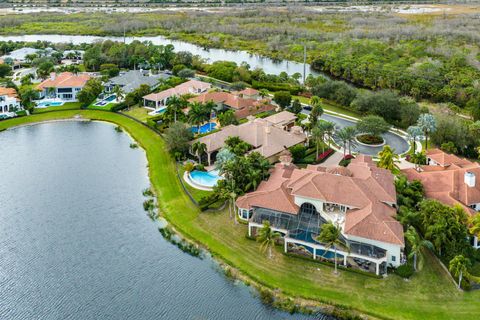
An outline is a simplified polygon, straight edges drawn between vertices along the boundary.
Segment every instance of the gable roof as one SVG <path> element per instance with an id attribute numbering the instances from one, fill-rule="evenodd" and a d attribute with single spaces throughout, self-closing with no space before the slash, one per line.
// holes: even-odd
<path id="1" fill-rule="evenodd" d="M 161 101 L 175 95 L 179 96 L 187 94 L 193 94 L 203 92 L 208 89 L 211 88 L 211 84 L 193 79 L 176 86 L 157 93 L 152 93 L 145 96 L 142 98 L 144 99 L 157 102 Z"/>
<path id="2" fill-rule="evenodd" d="M 268 181 L 263 181 L 256 191 L 247 194 L 237 199 L 237 207 L 245 208 L 259 207 L 296 215 L 300 211 L 294 200 L 296 196 L 319 200 L 323 202 L 334 203 L 348 207 L 343 228 L 345 234 L 404 246 L 403 228 L 395 218 L 397 210 L 388 204 L 396 203 L 396 194 L 394 186 L 394 178 L 390 171 L 378 168 L 369 156 L 360 156 L 344 170 L 334 170 L 318 165 L 312 165 L 304 169 L 300 169 L 282 164 L 277 164 L 272 172 Z"/>
<path id="3" fill-rule="evenodd" d="M 0 96 L 4 96 L 5 95 L 12 98 L 18 98 L 18 95 L 16 89 L 14 88 L 0 87 Z"/>
<path id="4" fill-rule="evenodd" d="M 477 180 L 474 187 L 470 187 L 465 182 L 465 175 L 471 172 L 478 180 L 480 177 L 480 164 L 469 160 L 460 158 L 454 155 L 449 154 L 437 149 L 427 151 L 427 157 L 438 163 L 440 165 L 431 165 L 421 166 L 420 172 L 412 168 L 402 170 L 409 180 L 418 180 L 422 182 L 427 197 L 435 199 L 447 205 L 451 206 L 457 204 L 461 205 L 468 213 L 473 214 L 476 212 L 468 206 L 475 204 L 480 203 L 480 184 Z"/>
<path id="5" fill-rule="evenodd" d="M 82 73 L 80 74 L 74 74 L 70 72 L 63 72 L 59 74 L 52 73 L 50 78 L 45 80 L 38 85 L 37 84 L 37 89 L 41 90 L 52 87 L 54 88 L 63 87 L 78 87 L 82 88 L 91 77 L 90 75 Z"/>
<path id="6" fill-rule="evenodd" d="M 106 84 L 113 86 L 117 85 L 121 86 L 124 92 L 127 93 L 131 92 L 138 88 L 142 85 L 145 84 L 151 87 L 157 84 L 160 79 L 165 79 L 170 76 L 163 74 L 150 75 L 148 71 L 136 70 L 130 70 L 126 72 L 121 73 L 117 76 L 110 79 Z"/>

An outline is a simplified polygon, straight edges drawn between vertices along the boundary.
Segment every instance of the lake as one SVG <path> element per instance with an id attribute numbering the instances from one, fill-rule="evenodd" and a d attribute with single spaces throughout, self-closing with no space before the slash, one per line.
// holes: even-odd
<path id="1" fill-rule="evenodd" d="M 0 319 L 256 319 L 327 319 L 322 314 L 312 317 L 289 314 L 264 306 L 248 286 L 226 279 L 213 260 L 208 257 L 202 260 L 188 255 L 162 238 L 155 223 L 148 218 L 142 207 L 142 190 L 149 186 L 146 157 L 142 149 L 130 149 L 131 138 L 127 134 L 115 132 L 113 125 L 100 122 L 59 122 L 17 128 L 0 133 L 0 159 L 1 167 L 0 182 Z"/>
<path id="2" fill-rule="evenodd" d="M 129 43 L 135 40 L 144 41 L 150 41 L 156 45 L 164 45 L 171 44 L 175 47 L 175 51 L 187 51 L 206 59 L 211 63 L 220 60 L 232 61 L 238 63 L 247 62 L 253 69 L 257 67 L 262 68 L 267 74 L 278 74 L 284 71 L 291 75 L 298 72 L 303 75 L 303 63 L 300 63 L 286 60 L 278 61 L 258 55 L 252 54 L 240 50 L 236 51 L 220 49 L 206 49 L 194 44 L 183 41 L 168 39 L 162 36 L 143 36 L 139 37 L 126 37 L 124 42 Z M 29 42 L 44 41 L 48 41 L 54 43 L 70 43 L 74 44 L 89 43 L 102 40 L 109 40 L 123 42 L 125 38 L 121 37 L 107 36 L 102 37 L 96 36 L 70 35 L 20 35 L 16 36 L 0 36 L 0 41 L 12 41 L 16 42 L 21 41 Z M 319 75 L 320 73 L 311 69 L 309 64 L 306 64 L 306 75 L 310 74 Z"/>

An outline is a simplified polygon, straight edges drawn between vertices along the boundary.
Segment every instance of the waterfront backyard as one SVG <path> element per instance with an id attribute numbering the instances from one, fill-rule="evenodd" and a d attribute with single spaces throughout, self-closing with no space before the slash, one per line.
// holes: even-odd
<path id="1" fill-rule="evenodd" d="M 40 114 L 0 122 L 0 131 L 11 126 L 42 121 L 71 118 L 78 114 L 85 118 L 113 122 L 120 125 L 130 133 L 146 151 L 152 185 L 157 195 L 161 214 L 184 236 L 205 246 L 213 255 L 238 269 L 241 273 L 254 281 L 284 294 L 354 309 L 377 318 L 416 319 L 476 319 L 480 311 L 479 301 L 480 291 L 466 292 L 459 292 L 445 273 L 430 254 L 426 253 L 420 261 L 420 271 L 406 281 L 392 274 L 386 279 L 378 279 L 348 271 L 342 271 L 339 276 L 334 276 L 332 267 L 311 261 L 285 255 L 281 253 L 282 248 L 278 247 L 273 261 L 269 259 L 259 249 L 259 244 L 246 237 L 247 226 L 233 223 L 227 212 L 209 213 L 201 213 L 184 192 L 176 173 L 174 162 L 166 151 L 162 138 L 146 127 L 121 115 L 108 112 L 96 111 L 70 110 Z"/>

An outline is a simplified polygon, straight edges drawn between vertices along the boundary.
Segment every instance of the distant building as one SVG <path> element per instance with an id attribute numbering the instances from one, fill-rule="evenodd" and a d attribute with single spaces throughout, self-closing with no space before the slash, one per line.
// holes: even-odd
<path id="1" fill-rule="evenodd" d="M 28 61 L 27 56 L 35 54 L 38 56 L 48 56 L 52 54 L 55 50 L 51 48 L 39 49 L 37 49 L 29 47 L 25 47 L 9 52 L 8 54 L 1 57 L 4 60 L 8 58 L 12 59 L 13 61 L 13 68 L 17 68 Z"/>
<path id="2" fill-rule="evenodd" d="M 0 114 L 4 114 L 20 110 L 22 109 L 20 102 L 20 99 L 18 98 L 16 90 L 14 88 L 10 88 L 0 87 Z"/>
<path id="3" fill-rule="evenodd" d="M 173 96 L 181 96 L 187 94 L 200 94 L 206 91 L 211 88 L 211 84 L 204 82 L 196 80 L 190 80 L 177 86 L 157 93 L 152 93 L 143 97 L 144 101 L 144 107 L 149 109 L 154 110 L 164 109 L 166 105 L 169 98 Z"/>
<path id="4" fill-rule="evenodd" d="M 239 218 L 248 221 L 249 236 L 252 236 L 263 225 L 263 221 L 269 221 L 273 230 L 283 235 L 285 252 L 291 251 L 298 252 L 316 259 L 334 259 L 333 250 L 315 238 L 320 234 L 322 225 L 329 222 L 341 228 L 342 240 L 349 249 L 337 248 L 338 258 L 345 265 L 356 266 L 377 274 L 385 272 L 388 266 L 399 267 L 404 261 L 404 240 L 403 227 L 396 219 L 396 194 L 394 184 L 394 177 L 390 171 L 378 168 L 369 156 L 359 155 L 346 167 L 324 167 L 320 165 L 310 165 L 305 169 L 300 169 L 291 163 L 291 156 L 287 150 L 280 155 L 280 163 L 276 164 L 267 181 L 262 181 L 256 191 L 248 193 L 238 198 L 236 202 Z"/>
<path id="5" fill-rule="evenodd" d="M 469 215 L 480 214 L 480 183 L 478 179 L 480 176 L 480 164 L 444 152 L 438 149 L 433 149 L 427 151 L 427 165 L 422 166 L 418 169 L 404 169 L 403 172 L 409 180 L 418 180 L 422 182 L 425 192 L 426 197 L 435 199 L 447 205 L 452 206 L 457 204 L 463 207 Z M 474 247 L 480 248 L 477 238 L 474 238 Z"/>
<path id="6" fill-rule="evenodd" d="M 269 99 L 261 99 L 256 90 L 252 89 L 246 89 L 242 91 L 233 93 L 225 92 L 209 92 L 201 94 L 199 96 L 189 99 L 189 102 L 196 102 L 203 103 L 212 102 L 217 105 L 217 110 L 229 109 L 234 110 L 237 119 L 245 118 L 250 115 L 254 115 L 263 112 L 272 111 L 276 109 L 276 106 L 272 105 Z"/>
<path id="7" fill-rule="evenodd" d="M 85 85 L 88 80 L 91 79 L 91 76 L 87 74 L 74 74 L 70 72 L 65 72 L 58 74 L 52 73 L 49 78 L 40 83 L 37 88 L 40 92 L 40 98 L 54 98 L 61 99 L 64 101 L 77 101 L 77 95 Z"/>
<path id="8" fill-rule="evenodd" d="M 156 86 L 161 79 L 167 79 L 171 76 L 162 73 L 158 74 L 150 74 L 150 72 L 145 70 L 129 70 L 131 71 L 122 72 L 117 76 L 111 78 L 104 84 L 106 92 L 111 92 L 117 85 L 127 94 L 137 89 L 142 85 L 147 85 L 152 88 Z"/>

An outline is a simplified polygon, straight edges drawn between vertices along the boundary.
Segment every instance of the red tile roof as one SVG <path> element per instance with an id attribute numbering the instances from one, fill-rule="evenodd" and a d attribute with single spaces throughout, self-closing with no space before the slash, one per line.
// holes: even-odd
<path id="1" fill-rule="evenodd" d="M 480 164 L 449 154 L 437 149 L 427 151 L 427 157 L 438 163 L 440 165 L 433 165 L 421 166 L 420 172 L 412 168 L 403 170 L 403 172 L 409 180 L 417 180 L 421 181 L 424 187 L 426 196 L 437 200 L 447 205 L 451 205 L 460 204 L 465 210 L 471 214 L 476 213 L 469 206 L 475 204 L 480 203 L 480 182 L 476 181 L 475 187 L 469 187 L 465 182 L 465 174 L 468 172 L 474 174 L 477 179 L 480 179 Z"/>
<path id="2" fill-rule="evenodd" d="M 237 199 L 237 207 L 244 208 L 260 207 L 291 214 L 297 214 L 300 208 L 293 202 L 296 196 L 314 199 L 346 206 L 350 208 L 346 213 L 343 230 L 345 234 L 404 246 L 403 228 L 400 223 L 395 219 L 396 211 L 391 205 L 396 203 L 396 194 L 394 186 L 394 177 L 388 170 L 377 168 L 371 157 L 360 156 L 351 162 L 348 168 L 336 170 L 319 166 L 309 166 L 305 169 L 300 169 L 282 164 L 277 164 L 272 172 L 268 181 L 263 181 L 255 192 L 249 193 Z"/>
<path id="3" fill-rule="evenodd" d="M 80 74 L 76 75 L 70 72 L 64 72 L 59 74 L 52 73 L 51 77 L 45 80 L 38 85 L 36 89 L 42 90 L 46 88 L 52 87 L 56 88 L 61 87 L 59 88 L 70 87 L 79 87 L 79 88 L 83 87 L 86 83 L 91 77 L 90 75 L 86 74 Z"/>

